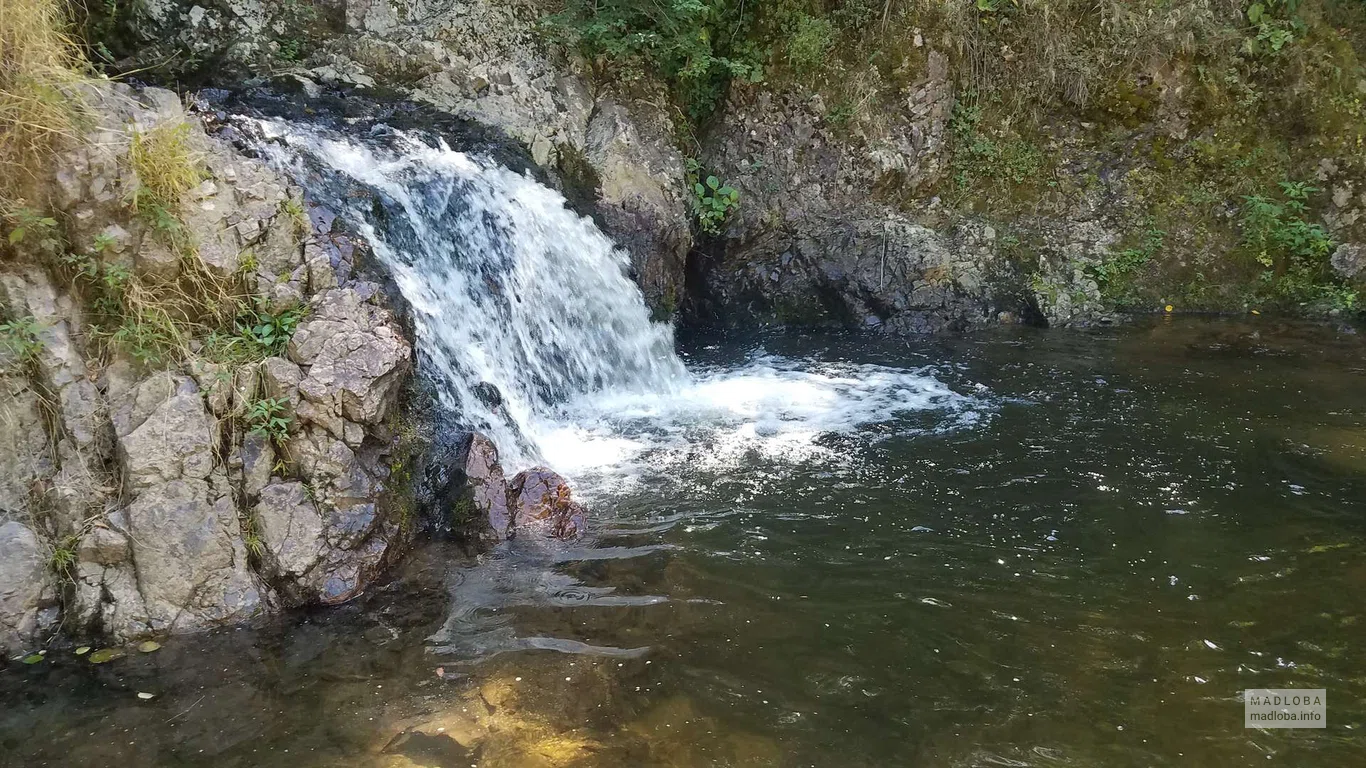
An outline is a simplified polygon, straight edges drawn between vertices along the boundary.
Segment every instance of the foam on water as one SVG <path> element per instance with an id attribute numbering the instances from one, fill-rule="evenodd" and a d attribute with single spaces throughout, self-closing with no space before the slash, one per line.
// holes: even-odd
<path id="1" fill-rule="evenodd" d="M 927 371 L 759 357 L 740 367 L 687 370 L 674 351 L 672 327 L 651 321 L 639 290 L 628 275 L 629 258 L 587 219 L 570 210 L 562 196 L 530 178 L 417 135 L 384 129 L 361 140 L 309 126 L 259 120 L 263 153 L 333 205 L 342 206 L 392 274 L 414 311 L 421 365 L 438 380 L 441 399 L 468 426 L 491 435 L 511 471 L 542 462 L 576 478 L 621 476 L 683 463 L 694 469 L 725 471 L 747 457 L 796 462 L 834 456 L 821 437 L 848 433 L 916 411 L 939 408 L 962 419 L 973 413 L 970 400 L 952 391 Z M 490 406 L 487 384 L 497 388 L 503 404 Z"/>

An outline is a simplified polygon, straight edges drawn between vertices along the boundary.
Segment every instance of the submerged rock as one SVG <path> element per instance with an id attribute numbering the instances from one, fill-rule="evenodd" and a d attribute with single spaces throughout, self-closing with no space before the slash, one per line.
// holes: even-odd
<path id="1" fill-rule="evenodd" d="M 472 432 L 460 445 L 453 460 L 438 475 L 444 485 L 437 493 L 436 501 L 449 514 L 452 528 L 459 534 L 471 535 L 487 546 L 522 535 L 536 535 L 557 538 L 573 538 L 585 533 L 587 510 L 572 499 L 571 489 L 563 477 L 544 467 L 523 471 L 508 482 L 500 462 L 497 447 L 486 435 Z"/>
<path id="2" fill-rule="evenodd" d="M 548 468 L 538 467 L 520 472 L 508 485 L 508 506 L 511 510 L 516 535 L 537 534 L 563 539 L 577 537 L 586 531 L 587 509 L 574 501 L 569 484 L 563 477 Z"/>

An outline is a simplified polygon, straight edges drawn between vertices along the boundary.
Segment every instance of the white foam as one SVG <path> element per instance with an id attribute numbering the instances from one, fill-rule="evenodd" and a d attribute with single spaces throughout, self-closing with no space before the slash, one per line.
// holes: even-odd
<path id="1" fill-rule="evenodd" d="M 393 130 L 385 141 L 361 141 L 307 126 L 262 120 L 263 152 L 305 183 L 322 184 L 384 262 L 412 308 L 425 366 L 440 378 L 443 402 L 467 425 L 493 437 L 510 472 L 542 462 L 573 478 L 603 483 L 685 466 L 691 472 L 722 474 L 753 461 L 846 463 L 850 455 L 831 446 L 831 436 L 851 435 L 874 423 L 895 425 L 909 413 L 937 410 L 949 415 L 943 423 L 961 423 L 974 415 L 976 401 L 953 392 L 929 371 L 760 357 L 738 367 L 687 370 L 674 352 L 672 327 L 651 321 L 639 290 L 626 274 L 629 258 L 587 219 L 569 210 L 563 197 L 524 175 Z M 483 384 L 496 385 L 504 403 L 494 409 L 479 396 Z"/>

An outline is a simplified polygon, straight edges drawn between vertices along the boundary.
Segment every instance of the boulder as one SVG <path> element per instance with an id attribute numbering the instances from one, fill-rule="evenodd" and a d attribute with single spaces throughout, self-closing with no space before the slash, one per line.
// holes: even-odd
<path id="1" fill-rule="evenodd" d="M 18 521 L 0 522 L 0 653 L 7 654 L 16 653 L 35 646 L 43 639 L 39 636 L 56 620 L 56 590 L 52 574 L 48 567 L 47 549 L 33 530 Z"/>
<path id="2" fill-rule="evenodd" d="M 457 490 L 454 494 L 447 494 L 442 504 L 447 507 L 440 512 L 452 514 L 452 525 L 458 531 L 476 531 L 484 543 L 495 543 L 511 538 L 513 531 L 507 496 L 507 485 L 496 447 L 487 436 L 473 432 L 460 448 L 448 486 Z"/>
<path id="3" fill-rule="evenodd" d="M 139 593 L 145 605 L 140 618 L 148 633 L 186 630 L 245 620 L 260 611 L 263 597 L 248 566 L 237 513 L 230 495 L 216 495 L 208 482 L 187 477 L 175 480 L 142 491 L 126 510 Z"/>
<path id="4" fill-rule="evenodd" d="M 254 524 L 262 545 L 262 559 L 274 583 L 283 580 L 297 582 L 308 574 L 318 564 L 325 548 L 323 516 L 309 497 L 308 490 L 302 482 L 276 482 L 264 488 L 254 509 Z"/>
<path id="5" fill-rule="evenodd" d="M 1343 243 L 1337 247 L 1331 257 L 1331 265 L 1335 273 L 1340 277 L 1349 281 L 1361 281 L 1366 280 L 1366 244 L 1356 243 Z"/>
<path id="6" fill-rule="evenodd" d="M 564 539 L 577 537 L 586 532 L 587 510 L 572 499 L 572 492 L 566 480 L 548 468 L 537 467 L 518 473 L 508 485 L 508 506 L 511 512 L 515 534 L 519 536 L 530 534 Z"/>
<path id="7" fill-rule="evenodd" d="M 136 491 L 180 479 L 205 480 L 214 467 L 214 448 L 217 443 L 218 425 L 206 409 L 204 400 L 192 378 L 166 373 L 147 379 L 138 386 L 131 399 L 118 409 L 115 420 L 119 449 L 125 476 L 130 488 Z"/>
<path id="8" fill-rule="evenodd" d="M 289 358 L 307 370 L 297 388 L 303 398 L 318 406 L 327 414 L 362 425 L 375 425 L 383 421 L 397 397 L 400 385 L 411 366 L 411 346 L 399 330 L 390 313 L 364 297 L 354 287 L 328 291 L 315 298 L 309 319 L 300 325 L 289 344 Z"/>

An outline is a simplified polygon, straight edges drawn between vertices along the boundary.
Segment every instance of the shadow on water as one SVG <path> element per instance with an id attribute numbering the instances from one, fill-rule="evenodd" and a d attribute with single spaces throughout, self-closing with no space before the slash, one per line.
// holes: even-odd
<path id="1" fill-rule="evenodd" d="M 800 335 L 687 340 L 689 367 L 743 370 L 759 354 L 800 361 L 832 382 L 850 365 L 912 369 L 942 385 L 926 408 L 807 434 L 782 404 L 760 403 L 752 417 L 778 426 L 757 431 L 729 410 L 722 428 L 689 445 L 658 429 L 628 463 L 589 468 L 575 478 L 594 505 L 594 537 L 569 546 L 517 540 L 471 563 L 439 544 L 426 545 L 388 584 L 339 609 L 293 615 L 254 628 L 174 638 L 163 649 L 95 666 L 58 648 L 44 664 L 0 668 L 0 766 L 366 766 L 841 766 L 1360 766 L 1366 756 L 1366 664 L 1360 656 L 1366 589 L 1366 345 L 1355 334 L 1310 326 L 1199 320 L 1082 333 L 1007 332 L 920 342 Z M 1329 727 L 1313 731 L 1243 729 L 1240 692 L 1247 687 L 1327 688 Z"/>

